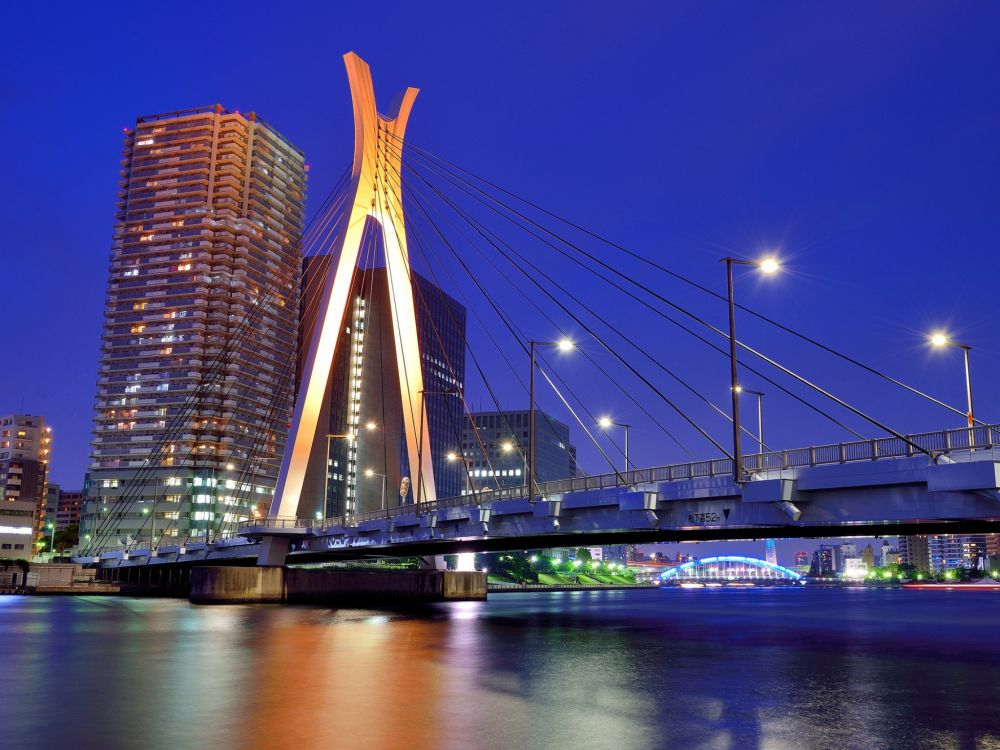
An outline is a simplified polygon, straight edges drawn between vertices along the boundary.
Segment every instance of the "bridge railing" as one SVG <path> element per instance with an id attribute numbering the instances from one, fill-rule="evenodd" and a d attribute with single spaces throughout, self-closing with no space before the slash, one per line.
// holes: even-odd
<path id="1" fill-rule="evenodd" d="M 895 436 L 745 455 L 742 462 L 747 473 L 915 456 L 925 451 L 935 455 L 961 451 L 1000 447 L 1000 425 L 978 425 L 972 428 L 962 428 L 907 435 L 904 440 Z M 733 474 L 733 460 L 728 457 L 708 460 L 580 477 L 536 484 L 536 495 L 542 498 L 580 491 L 627 486 L 638 486 L 664 482 L 727 476 Z M 471 504 L 486 506 L 496 501 L 527 498 L 527 488 L 521 485 L 490 490 L 478 489 L 463 495 L 422 503 L 418 507 L 412 504 L 327 519 L 323 521 L 308 519 L 258 519 L 241 523 L 240 527 L 284 528 L 350 525 L 382 518 L 386 519 L 418 512 L 427 513 L 442 508 L 467 506 Z"/>

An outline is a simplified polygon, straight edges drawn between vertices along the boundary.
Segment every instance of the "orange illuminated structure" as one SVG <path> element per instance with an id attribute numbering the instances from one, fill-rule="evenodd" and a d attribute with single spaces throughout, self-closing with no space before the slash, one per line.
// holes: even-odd
<path id="1" fill-rule="evenodd" d="M 427 425 L 420 419 L 424 387 L 400 184 L 401 161 L 400 146 L 417 89 L 407 87 L 394 111 L 387 115 L 377 113 L 369 66 L 352 52 L 344 56 L 352 96 L 355 130 L 355 143 L 351 183 L 348 190 L 349 210 L 345 212 L 335 246 L 329 251 L 336 260 L 324 280 L 317 315 L 318 322 L 308 344 L 290 433 L 269 515 L 273 517 L 295 517 L 299 511 L 313 444 L 325 440 L 325 430 L 320 430 L 321 414 L 335 357 L 344 355 L 340 350 L 341 333 L 353 323 L 349 316 L 352 282 L 368 218 L 378 223 L 383 243 L 401 401 L 406 454 L 411 472 L 422 477 L 421 501 L 432 501 L 436 496 L 432 458 Z M 349 435 L 358 427 L 356 422 L 347 426 Z"/>

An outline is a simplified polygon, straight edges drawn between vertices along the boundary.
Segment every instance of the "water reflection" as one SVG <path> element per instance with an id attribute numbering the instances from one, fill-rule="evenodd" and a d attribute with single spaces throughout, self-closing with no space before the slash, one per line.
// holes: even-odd
<path id="1" fill-rule="evenodd" d="M 194 607 L 180 601 L 95 598 L 8 598 L 0 600 L 0 669 L 10 690 L 0 705 L 0 746 L 14 748 L 310 748 L 314 747 L 421 748 L 706 748 L 1000 748 L 1000 647 L 993 634 L 1000 617 L 1000 596 L 983 593 L 802 589 L 580 592 L 496 595 L 489 603 L 455 603 L 422 608 L 379 611 L 270 606 Z"/>

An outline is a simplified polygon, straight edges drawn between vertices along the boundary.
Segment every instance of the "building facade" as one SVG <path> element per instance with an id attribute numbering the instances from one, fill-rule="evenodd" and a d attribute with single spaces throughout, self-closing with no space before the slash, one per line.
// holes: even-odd
<path id="1" fill-rule="evenodd" d="M 46 504 L 48 492 L 48 473 L 52 439 L 51 428 L 46 426 L 43 417 L 33 415 L 9 414 L 0 416 L 0 557 L 29 559 L 34 553 L 34 542 L 39 539 L 44 529 Z"/>
<path id="2" fill-rule="evenodd" d="M 65 491 L 57 484 L 49 482 L 45 510 L 45 524 L 53 523 L 58 532 L 80 523 L 83 500 L 83 490 L 73 491 Z"/>
<path id="3" fill-rule="evenodd" d="M 529 438 L 530 411 L 492 411 L 471 413 L 462 433 L 462 454 L 469 467 L 469 476 L 463 493 L 524 485 L 526 480 L 526 460 Z M 538 483 L 571 478 L 577 476 L 576 448 L 570 441 L 569 426 L 540 410 L 535 410 L 535 476 Z"/>
<path id="4" fill-rule="evenodd" d="M 395 507 L 404 501 L 400 491 L 404 478 L 409 480 L 405 502 L 415 502 L 419 478 L 409 468 L 404 430 L 403 402 L 397 369 L 389 281 L 384 267 L 358 268 L 351 291 L 351 321 L 344 331 L 320 415 L 320 430 L 326 430 L 327 440 L 315 440 L 300 502 L 299 515 L 329 518 Z M 415 424 L 423 423 L 428 431 L 437 497 L 458 496 L 463 485 L 462 463 L 448 460 L 448 454 L 456 451 L 461 442 L 464 409 L 461 397 L 465 378 L 466 309 L 429 280 L 412 271 L 411 276 L 424 388 L 424 408 L 413 416 Z M 320 255 L 304 259 L 303 300 L 311 300 L 328 266 Z M 315 321 L 307 308 L 301 315 L 299 362 L 303 362 Z"/>
<path id="5" fill-rule="evenodd" d="M 111 256 L 95 408 L 94 433 L 81 532 L 92 535 L 98 548 L 133 540 L 211 536 L 270 503 L 291 414 L 296 338 L 306 171 L 303 154 L 256 115 L 231 112 L 217 105 L 138 118 L 134 128 L 125 132 L 120 186 Z"/>
<path id="6" fill-rule="evenodd" d="M 986 570 L 988 557 L 987 550 L 987 538 L 983 533 L 973 535 L 928 535 L 927 541 L 930 570 L 935 573 L 957 569 Z"/>
<path id="7" fill-rule="evenodd" d="M 920 535 L 906 535 L 899 537 L 898 544 L 900 563 L 904 565 L 911 565 L 919 572 L 931 572 L 928 537 Z"/>

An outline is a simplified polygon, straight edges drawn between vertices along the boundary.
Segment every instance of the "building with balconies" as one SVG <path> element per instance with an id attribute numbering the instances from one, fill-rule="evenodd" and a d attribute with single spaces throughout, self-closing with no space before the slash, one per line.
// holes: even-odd
<path id="1" fill-rule="evenodd" d="M 51 452 L 52 433 L 42 417 L 33 415 L 9 414 L 0 416 L 0 557 L 28 559 L 33 556 L 34 542 L 40 535 L 44 526 L 48 483 L 48 469 Z"/>
<path id="2" fill-rule="evenodd" d="M 295 359 L 303 219 L 307 172 L 303 154 L 261 118 L 216 106 L 139 117 L 133 129 L 126 129 L 101 346 L 90 466 L 87 479 L 81 533 L 92 535 L 98 548 L 131 540 L 212 536 L 270 503 L 293 404 L 288 371 Z"/>

